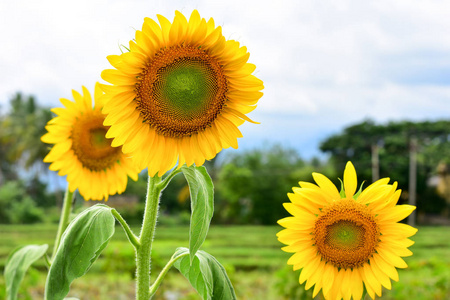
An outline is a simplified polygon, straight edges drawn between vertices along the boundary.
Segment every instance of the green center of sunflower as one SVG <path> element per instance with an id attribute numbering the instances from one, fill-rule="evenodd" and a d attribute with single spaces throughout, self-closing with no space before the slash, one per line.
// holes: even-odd
<path id="1" fill-rule="evenodd" d="M 346 250 L 350 250 L 355 249 L 361 246 L 364 242 L 364 238 L 365 230 L 363 226 L 358 226 L 355 222 L 344 220 L 332 224 L 328 226 L 327 230 L 328 232 L 326 237 L 327 243 L 338 249 Z"/>
<path id="2" fill-rule="evenodd" d="M 145 121 L 160 134 L 171 137 L 178 137 L 189 136 L 205 129 L 213 123 L 223 108 L 226 100 L 227 82 L 220 65 L 217 60 L 210 56 L 203 50 L 189 46 L 177 46 L 160 50 L 143 70 L 136 86 L 136 95 L 137 107 Z"/>
<path id="3" fill-rule="evenodd" d="M 91 143 L 94 148 L 101 148 L 110 147 L 111 145 L 111 141 L 105 137 L 106 135 L 107 129 L 103 127 L 104 128 L 95 128 L 90 130 L 90 133 Z"/>
<path id="4" fill-rule="evenodd" d="M 337 267 L 347 269 L 361 266 L 368 261 L 375 251 L 378 244 L 380 234 L 378 226 L 373 216 L 366 206 L 356 202 L 352 199 L 342 199 L 323 209 L 315 224 L 314 235 L 315 243 L 319 252 L 323 259 Z"/>
<path id="5" fill-rule="evenodd" d="M 155 93 L 160 96 L 161 101 L 163 98 L 167 104 L 166 109 L 168 114 L 176 114 L 187 117 L 194 117 L 201 114 L 207 109 L 209 100 L 213 98 L 217 87 L 214 81 L 210 79 L 214 76 L 213 71 L 206 65 L 202 64 L 202 61 L 188 60 L 172 64 L 160 72 L 160 79 L 158 83 L 155 87 Z"/>
<path id="6" fill-rule="evenodd" d="M 84 167 L 92 171 L 100 171 L 109 168 L 120 159 L 121 153 L 121 147 L 116 148 L 111 146 L 111 140 L 105 137 L 108 127 L 103 126 L 104 116 L 100 114 L 88 115 L 84 115 L 76 121 L 73 128 L 72 135 L 72 150 Z"/>

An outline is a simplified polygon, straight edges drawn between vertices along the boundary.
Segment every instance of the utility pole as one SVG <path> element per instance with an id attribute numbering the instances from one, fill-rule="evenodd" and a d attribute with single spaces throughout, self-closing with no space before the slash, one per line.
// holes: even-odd
<path id="1" fill-rule="evenodd" d="M 409 196 L 409 204 L 415 206 L 416 206 L 416 192 L 417 170 L 417 139 L 414 135 L 410 138 L 409 153 L 409 190 L 408 188 Z M 414 210 L 408 218 L 408 224 L 415 227 L 416 219 L 416 211 Z"/>
<path id="2" fill-rule="evenodd" d="M 373 143 L 371 146 L 371 155 L 372 175 L 372 182 L 373 182 L 377 181 L 380 177 L 379 170 L 379 150 L 378 141 L 377 143 Z"/>

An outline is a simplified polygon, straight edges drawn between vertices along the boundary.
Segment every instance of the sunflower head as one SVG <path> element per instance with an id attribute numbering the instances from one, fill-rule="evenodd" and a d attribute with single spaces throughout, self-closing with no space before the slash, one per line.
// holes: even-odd
<path id="1" fill-rule="evenodd" d="M 277 234 L 279 241 L 287 245 L 281 250 L 294 253 L 287 262 L 296 269 L 302 269 L 300 276 L 300 284 L 306 283 L 306 290 L 314 285 L 314 297 L 322 288 L 325 299 L 360 299 L 363 294 L 363 285 L 373 300 L 376 295 L 381 296 L 382 286 L 391 289 L 391 279 L 398 281 L 397 268 L 407 268 L 406 264 L 402 258 L 413 254 L 407 248 L 414 243 L 408 238 L 416 233 L 417 229 L 398 222 L 407 217 L 416 207 L 408 205 L 397 205 L 401 191 L 397 189 L 397 183 L 389 184 L 389 178 L 378 180 L 367 188 L 356 193 L 357 187 L 357 176 L 353 164 L 348 161 L 344 173 L 343 187 L 341 193 L 328 178 L 321 174 L 312 173 L 316 184 L 300 182 L 300 188 L 296 187 L 288 195 L 291 202 L 283 205 L 292 216 L 279 220 L 279 224 L 286 228 Z"/>
<path id="2" fill-rule="evenodd" d="M 103 112 L 108 114 L 104 124 L 110 127 L 108 134 L 117 145 L 123 145 L 123 152 L 129 154 L 137 163 L 141 169 L 147 167 L 151 176 L 157 173 L 162 175 L 176 164 L 202 165 L 206 159 L 211 159 L 224 148 L 238 148 L 237 138 L 243 137 L 238 128 L 245 120 L 253 122 L 245 115 L 253 110 L 262 94 L 263 82 L 251 74 L 256 69 L 253 64 L 247 63 L 249 56 L 247 49 L 235 41 L 225 39 L 220 26 L 215 26 L 213 19 L 204 20 L 195 9 L 188 19 L 177 10 L 172 23 L 162 15 L 157 16 L 159 23 L 146 17 L 141 31 L 136 31 L 135 40 L 130 41 L 129 52 L 118 55 L 112 55 L 107 57 L 114 68 L 102 72 L 102 78 L 113 85 L 104 85 L 106 105 Z"/>
<path id="3" fill-rule="evenodd" d="M 92 99 L 88 90 L 83 86 L 83 94 L 73 91 L 74 102 L 67 99 L 60 99 L 65 108 L 55 108 L 51 110 L 58 116 L 48 122 L 46 128 L 48 132 L 40 138 L 44 143 L 54 144 L 48 155 L 44 158 L 44 162 L 51 163 L 50 170 L 57 171 L 60 176 L 67 175 L 70 192 L 76 191 L 77 187 L 81 195 L 87 200 L 107 200 L 110 195 L 123 192 L 126 188 L 128 175 L 136 181 L 138 170 L 131 160 L 125 157 L 120 147 L 113 147 L 111 139 L 105 136 L 109 128 L 103 124 L 105 117 L 102 113 L 103 104 L 102 97 L 103 93 L 100 88 L 99 84 L 95 84 L 94 107 L 92 107 Z"/>

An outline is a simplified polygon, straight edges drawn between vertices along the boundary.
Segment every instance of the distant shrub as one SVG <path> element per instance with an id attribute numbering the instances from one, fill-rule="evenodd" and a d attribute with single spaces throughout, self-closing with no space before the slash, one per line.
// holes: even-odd
<path id="1" fill-rule="evenodd" d="M 27 195 L 26 190 L 22 183 L 18 181 L 9 181 L 0 187 L 0 223 L 23 224 L 27 224 L 39 222 L 44 219 L 44 211 L 40 208 L 39 208 L 31 197 Z"/>

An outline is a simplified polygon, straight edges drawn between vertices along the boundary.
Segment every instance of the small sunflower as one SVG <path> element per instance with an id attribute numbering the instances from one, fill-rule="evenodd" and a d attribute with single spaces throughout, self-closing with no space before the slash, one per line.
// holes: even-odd
<path id="1" fill-rule="evenodd" d="M 106 104 L 103 112 L 108 114 L 104 124 L 111 126 L 106 137 L 114 139 L 114 144 L 123 145 L 123 152 L 132 156 L 142 170 L 147 167 L 151 176 L 157 173 L 161 175 L 173 167 L 178 161 L 178 165 L 202 165 L 206 159 L 211 159 L 224 148 L 238 148 L 237 138 L 243 137 L 238 128 L 245 120 L 252 122 L 245 114 L 256 108 L 256 103 L 262 95 L 263 84 L 261 80 L 252 75 L 256 65 L 248 63 L 249 55 L 246 47 L 241 47 L 238 41 L 224 39 L 220 25 L 216 27 L 212 18 L 206 22 L 195 9 L 188 20 L 177 10 L 173 22 L 158 14 L 159 24 L 150 18 L 145 18 L 141 31 L 136 31 L 135 40 L 130 41 L 129 53 L 108 56 L 108 60 L 114 68 L 102 71 L 102 78 L 113 85 L 104 85 Z"/>
<path id="2" fill-rule="evenodd" d="M 294 193 L 287 194 L 292 203 L 285 203 L 284 207 L 293 216 L 279 220 L 279 224 L 286 228 L 277 234 L 279 241 L 288 245 L 281 250 L 293 253 L 287 263 L 293 266 L 294 270 L 302 269 L 299 280 L 301 285 L 306 281 L 306 290 L 315 285 L 313 293 L 314 298 L 322 288 L 325 299 L 361 299 L 363 292 L 363 283 L 372 300 L 376 295 L 381 296 L 382 286 L 391 290 L 391 279 L 398 281 L 398 273 L 396 268 L 406 268 L 407 264 L 402 258 L 413 254 L 408 249 L 414 242 L 407 238 L 417 233 L 417 229 L 398 222 L 408 216 L 416 207 L 408 205 L 396 205 L 402 191 L 397 189 L 397 183 L 388 184 L 389 178 L 380 179 L 361 192 L 355 193 L 357 189 L 357 176 L 353 164 L 348 162 L 344 172 L 343 191 L 340 193 L 332 182 L 322 174 L 312 173 L 317 185 L 305 182 L 299 182 L 301 188 L 293 187 Z"/>
<path id="3" fill-rule="evenodd" d="M 82 86 L 83 95 L 73 90 L 72 92 L 75 102 L 62 98 L 61 102 L 66 108 L 53 108 L 52 110 L 57 116 L 48 122 L 46 128 L 48 132 L 40 138 L 43 142 L 54 145 L 48 155 L 44 158 L 44 162 L 51 163 L 49 170 L 58 171 L 58 175 L 62 176 L 66 175 L 70 191 L 74 192 L 77 188 L 82 196 L 87 200 L 107 200 L 110 195 L 123 192 L 127 184 L 127 177 L 130 176 L 133 180 L 137 180 L 138 168 L 122 153 L 121 148 L 111 144 L 111 139 L 107 139 L 105 135 L 109 127 L 103 125 L 105 117 L 102 113 L 103 103 L 101 99 L 103 94 L 98 83 L 95 88 L 94 101 L 94 107 L 92 107 L 92 99 L 88 90 Z"/>

